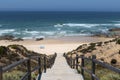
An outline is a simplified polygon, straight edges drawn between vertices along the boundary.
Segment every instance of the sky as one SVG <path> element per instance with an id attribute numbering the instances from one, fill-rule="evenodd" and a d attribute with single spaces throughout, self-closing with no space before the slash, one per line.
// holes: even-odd
<path id="1" fill-rule="evenodd" d="M 0 0 L 0 11 L 120 11 L 120 0 Z"/>

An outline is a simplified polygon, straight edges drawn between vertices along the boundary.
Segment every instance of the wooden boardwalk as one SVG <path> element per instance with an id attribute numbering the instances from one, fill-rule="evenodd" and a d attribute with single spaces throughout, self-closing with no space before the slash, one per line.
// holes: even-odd
<path id="1" fill-rule="evenodd" d="M 47 69 L 47 72 L 42 74 L 41 80 L 83 80 L 82 76 L 80 74 L 79 75 L 75 69 L 71 69 L 68 65 L 64 57 L 63 58 L 63 54 L 59 54 L 61 53 L 57 54 L 57 55 L 54 66 L 50 69 Z"/>

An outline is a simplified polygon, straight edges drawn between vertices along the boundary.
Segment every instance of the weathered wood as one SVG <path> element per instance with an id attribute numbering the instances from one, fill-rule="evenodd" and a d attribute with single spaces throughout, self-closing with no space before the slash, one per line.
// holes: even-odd
<path id="1" fill-rule="evenodd" d="M 17 62 L 12 64 L 5 67 L 3 67 L 3 72 L 4 72 L 8 71 L 17 66 L 27 61 L 28 60 L 30 59 L 24 59 L 22 60 L 21 60 Z"/>
<path id="2" fill-rule="evenodd" d="M 27 68 L 29 75 L 28 76 L 28 80 L 31 80 L 31 63 L 30 65 L 31 61 L 30 58 L 27 62 Z"/>
<path id="3" fill-rule="evenodd" d="M 71 54 L 70 61 L 70 66 L 72 69 L 72 63 L 73 59 L 72 61 L 72 56 Z"/>
<path id="4" fill-rule="evenodd" d="M 26 80 L 29 74 L 28 72 L 24 74 L 24 76 L 20 79 L 22 80 Z"/>
<path id="5" fill-rule="evenodd" d="M 2 68 L 2 66 L 0 66 L 0 80 L 4 79 L 3 78 L 3 74 L 1 73 L 3 73 Z"/>
<path id="6" fill-rule="evenodd" d="M 46 66 L 47 68 L 46 61 L 46 56 L 44 56 L 44 73 L 46 73 Z"/>
<path id="7" fill-rule="evenodd" d="M 81 73 L 83 76 L 84 79 L 84 68 L 83 70 L 84 64 L 84 57 L 83 59 L 84 55 L 81 55 L 81 68 L 82 66 L 81 71 Z"/>
<path id="8" fill-rule="evenodd" d="M 81 67 L 83 70 L 92 75 L 95 79 L 95 80 L 99 80 L 99 79 L 96 75 L 92 73 L 93 72 L 84 67 Z M 84 77 L 85 77 L 85 76 L 84 75 Z"/>
<path id="9" fill-rule="evenodd" d="M 76 68 L 78 71 L 78 64 L 79 66 L 78 58 L 78 54 L 76 54 Z"/>
<path id="10" fill-rule="evenodd" d="M 120 69 L 114 67 L 106 63 L 99 61 L 95 59 L 93 61 L 97 64 L 98 64 L 110 70 L 120 74 Z"/>
<path id="11" fill-rule="evenodd" d="M 39 67 L 38 71 L 41 76 L 42 71 L 41 70 L 41 65 L 42 67 L 41 62 L 41 60 L 42 59 L 38 58 L 38 65 L 40 68 Z"/>
<path id="12" fill-rule="evenodd" d="M 96 56 L 94 54 L 92 57 L 92 74 L 96 74 L 95 73 L 95 64 L 94 59 L 96 59 Z M 91 75 L 92 80 L 95 80 L 93 76 L 94 75 Z"/>
<path id="13" fill-rule="evenodd" d="M 73 59 L 73 70 L 75 67 L 75 59 Z"/>
<path id="14" fill-rule="evenodd" d="M 78 54 L 76 54 L 76 62 L 75 66 L 76 64 L 76 68 L 78 71 L 78 66 L 82 67 L 81 68 L 81 75 L 82 73 L 84 79 L 85 74 L 84 76 L 84 71 L 88 72 L 91 76 L 91 79 L 94 80 L 99 80 L 99 79 L 95 74 L 96 66 L 94 65 L 98 64 L 112 71 L 116 72 L 120 74 L 120 69 L 114 67 L 106 63 L 102 62 L 98 60 L 96 60 L 96 56 L 94 55 L 93 54 L 92 58 L 93 59 L 89 58 L 82 56 L 84 55 L 78 56 Z M 92 69 L 90 72 L 89 70 L 85 68 L 84 64 L 84 60 L 91 61 L 92 61 L 92 66 L 91 64 Z M 71 67 L 70 60 L 66 55 L 64 55 L 67 61 L 68 65 L 70 65 Z M 79 65 L 78 59 L 81 58 L 81 65 Z M 73 64 L 72 64 L 73 66 L 75 65 Z M 72 60 L 74 60 L 73 58 Z"/>
<path id="15" fill-rule="evenodd" d="M 37 70 L 38 70 L 39 74 L 40 79 L 39 77 L 38 80 L 40 80 L 42 73 L 42 68 L 41 70 L 42 66 L 44 66 L 44 70 L 46 73 L 47 63 L 46 54 L 44 57 L 44 65 L 41 64 L 41 60 L 40 56 L 32 56 L 28 58 L 20 60 L 21 61 L 16 62 L 5 67 L 0 66 L 0 80 L 3 80 L 3 73 L 10 70 L 15 67 L 24 63 L 27 62 L 26 65 L 27 63 L 27 67 L 28 73 L 27 71 L 25 75 L 23 75 L 23 77 L 19 80 L 27 80 L 25 79 L 31 80 L 31 73 Z M 31 61 L 35 59 L 39 59 L 37 60 L 38 62 L 38 66 L 36 66 L 35 69 L 34 67 L 32 71 L 31 68 Z M 57 55 L 56 53 L 49 61 L 49 63 L 50 61 L 52 66 Z"/>

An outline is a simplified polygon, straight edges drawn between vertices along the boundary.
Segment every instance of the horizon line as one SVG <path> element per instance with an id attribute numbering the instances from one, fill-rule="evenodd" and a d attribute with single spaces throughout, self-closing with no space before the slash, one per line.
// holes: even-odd
<path id="1" fill-rule="evenodd" d="M 80 10 L 82 11 L 78 11 L 76 10 L 77 11 L 73 11 L 67 10 L 69 11 L 65 10 L 67 11 L 63 10 L 57 10 L 59 11 L 51 10 L 0 10 L 0 12 L 120 12 L 120 11 L 93 11 L 95 10 L 91 11 L 93 10 L 89 11 L 84 11 Z"/>

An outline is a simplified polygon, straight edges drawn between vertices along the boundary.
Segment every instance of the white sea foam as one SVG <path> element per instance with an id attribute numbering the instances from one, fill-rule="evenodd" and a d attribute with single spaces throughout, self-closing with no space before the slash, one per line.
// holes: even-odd
<path id="1" fill-rule="evenodd" d="M 42 31 L 41 33 L 42 35 L 53 36 L 59 36 L 67 34 L 67 31 Z"/>
<path id="2" fill-rule="evenodd" d="M 108 30 L 110 29 L 97 29 L 103 33 L 108 33 Z"/>
<path id="3" fill-rule="evenodd" d="M 115 24 L 111 23 L 110 25 L 110 23 L 106 24 L 91 24 L 85 23 L 87 24 L 81 23 L 66 23 L 62 24 L 58 24 L 53 26 L 56 27 L 60 28 L 65 27 L 81 27 L 90 28 L 100 26 L 119 26 L 119 24 Z"/>
<path id="4" fill-rule="evenodd" d="M 71 23 L 67 23 L 62 25 L 65 25 L 63 26 L 75 27 L 84 27 L 89 28 L 97 26 L 99 26 L 99 24 L 81 24 Z"/>
<path id="5" fill-rule="evenodd" d="M 41 31 L 40 33 L 44 35 L 55 35 L 57 33 L 54 31 Z"/>
<path id="6" fill-rule="evenodd" d="M 114 24 L 99 24 L 99 26 L 112 26 Z"/>
<path id="7" fill-rule="evenodd" d="M 120 24 L 114 24 L 114 26 L 120 27 Z"/>
<path id="8" fill-rule="evenodd" d="M 67 31 L 61 31 L 56 34 L 61 35 L 67 34 Z"/>
<path id="9" fill-rule="evenodd" d="M 45 36 L 41 36 L 37 35 L 39 36 L 35 36 L 35 38 L 45 38 Z"/>
<path id="10" fill-rule="evenodd" d="M 39 31 L 31 31 L 26 30 L 23 32 L 27 33 L 32 34 L 39 34 Z"/>
<path id="11" fill-rule="evenodd" d="M 79 34 L 75 33 L 77 34 L 74 33 L 72 34 L 67 34 L 63 36 L 88 36 L 92 34 L 84 33 L 77 33 Z"/>
<path id="12" fill-rule="evenodd" d="M 0 35 L 4 34 L 5 33 L 11 33 L 15 31 L 15 29 L 2 29 L 4 30 L 0 30 Z"/>
<path id="13" fill-rule="evenodd" d="M 56 27 L 84 27 L 89 28 L 99 26 L 108 26 L 112 24 L 90 24 L 78 23 L 65 23 L 63 24 L 58 24 L 53 26 Z"/>
<path id="14" fill-rule="evenodd" d="M 33 37 L 23 37 L 23 39 L 33 39 Z"/>
<path id="15" fill-rule="evenodd" d="M 54 25 L 54 27 L 63 27 L 63 25 L 61 24 L 58 24 Z"/>
<path id="16" fill-rule="evenodd" d="M 39 36 L 27 36 L 22 38 L 25 39 L 32 39 L 41 38 L 45 38 L 45 36 L 41 36 L 37 35 Z"/>

